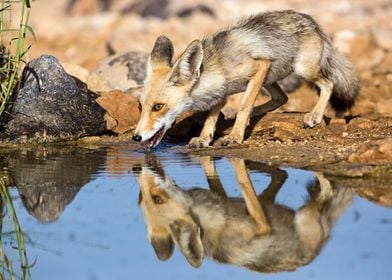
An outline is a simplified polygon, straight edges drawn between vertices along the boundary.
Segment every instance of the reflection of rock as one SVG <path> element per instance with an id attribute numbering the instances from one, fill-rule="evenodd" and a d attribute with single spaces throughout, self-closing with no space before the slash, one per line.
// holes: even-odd
<path id="1" fill-rule="evenodd" d="M 392 207 L 392 187 L 388 188 L 384 188 L 375 187 L 371 188 L 359 188 L 356 190 L 358 194 L 362 197 L 367 199 L 372 202 L 376 203 L 380 205 L 388 207 Z"/>
<path id="2" fill-rule="evenodd" d="M 21 151 L 17 150 L 0 154 L 1 163 L 0 168 L 7 167 L 10 171 L 24 205 L 30 214 L 42 222 L 47 223 L 54 221 L 60 216 L 66 206 L 70 203 L 81 188 L 91 180 L 91 177 L 105 161 L 105 152 L 101 150 L 91 150 L 74 147 L 68 147 L 58 148 L 52 147 L 44 148 L 44 147 Z"/>
<path id="3" fill-rule="evenodd" d="M 37 142 L 41 143 L 76 139 L 81 136 L 102 134 L 105 130 L 104 111 L 96 102 L 94 97 L 84 88 L 79 88 L 77 81 L 66 73 L 56 58 L 48 55 L 44 55 L 39 58 L 28 63 L 24 70 L 22 75 L 20 89 L 12 102 L 12 107 L 9 113 L 11 118 L 5 126 L 0 137 L 3 141 L 18 142 Z"/>

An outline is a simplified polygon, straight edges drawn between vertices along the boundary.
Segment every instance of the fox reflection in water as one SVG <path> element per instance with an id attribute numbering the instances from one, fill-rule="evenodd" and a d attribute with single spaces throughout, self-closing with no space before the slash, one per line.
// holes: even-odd
<path id="1" fill-rule="evenodd" d="M 268 272 L 291 271 L 310 262 L 318 255 L 328 239 L 333 226 L 352 200 L 352 190 L 344 188 L 335 189 L 322 174 L 316 174 L 318 181 L 308 185 L 308 199 L 300 209 L 296 211 L 275 202 L 276 195 L 287 177 L 287 173 L 281 169 L 270 167 L 254 162 L 246 162 L 240 159 L 231 159 L 242 194 L 243 199 L 227 197 L 215 169 L 215 165 L 211 158 L 206 157 L 200 158 L 207 177 L 210 190 L 198 188 L 183 190 L 166 175 L 157 158 L 152 155 L 148 155 L 144 166 L 134 166 L 133 171 L 141 188 L 139 202 L 147 225 L 148 237 L 159 259 L 166 260 L 171 257 L 175 244 L 193 267 L 201 266 L 205 254 L 218 262 L 236 265 L 260 272 Z M 260 195 L 256 195 L 248 173 L 248 168 L 271 174 L 271 182 Z"/>

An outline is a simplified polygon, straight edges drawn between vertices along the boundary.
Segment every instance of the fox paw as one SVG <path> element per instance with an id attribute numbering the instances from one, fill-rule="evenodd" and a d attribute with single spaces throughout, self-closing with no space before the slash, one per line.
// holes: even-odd
<path id="1" fill-rule="evenodd" d="M 201 148 L 208 147 L 211 141 L 211 139 L 209 138 L 195 137 L 191 139 L 189 143 L 189 147 L 194 148 Z"/>
<path id="2" fill-rule="evenodd" d="M 322 118 L 322 114 L 320 117 L 318 114 L 314 113 L 310 112 L 312 113 L 306 113 L 304 117 L 304 127 L 307 128 L 312 128 L 321 123 Z"/>
<path id="3" fill-rule="evenodd" d="M 229 146 L 241 144 L 243 142 L 243 138 L 238 136 L 228 135 L 217 140 L 216 143 L 217 146 Z"/>

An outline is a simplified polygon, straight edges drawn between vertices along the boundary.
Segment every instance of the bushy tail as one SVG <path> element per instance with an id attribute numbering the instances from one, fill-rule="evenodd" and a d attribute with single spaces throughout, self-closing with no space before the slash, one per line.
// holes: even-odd
<path id="1" fill-rule="evenodd" d="M 330 103 L 333 108 L 338 114 L 344 112 L 352 107 L 358 94 L 360 89 L 358 77 L 353 68 L 352 64 L 348 61 L 346 57 L 333 48 L 328 40 L 325 42 L 323 55 L 321 59 L 321 71 L 323 75 L 333 82 L 334 86 L 332 95 L 330 99 Z"/>

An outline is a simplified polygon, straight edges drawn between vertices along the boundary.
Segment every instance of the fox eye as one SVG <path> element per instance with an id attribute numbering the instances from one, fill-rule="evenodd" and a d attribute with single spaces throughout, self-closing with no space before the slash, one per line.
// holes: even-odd
<path id="1" fill-rule="evenodd" d="M 152 111 L 157 112 L 161 110 L 163 108 L 164 104 L 160 104 L 158 103 L 154 105 L 152 109 Z"/>
<path id="2" fill-rule="evenodd" d="M 154 195 L 153 194 L 152 199 L 155 205 L 156 204 L 163 204 L 164 202 L 162 198 L 160 198 L 162 197 L 158 195 Z"/>

